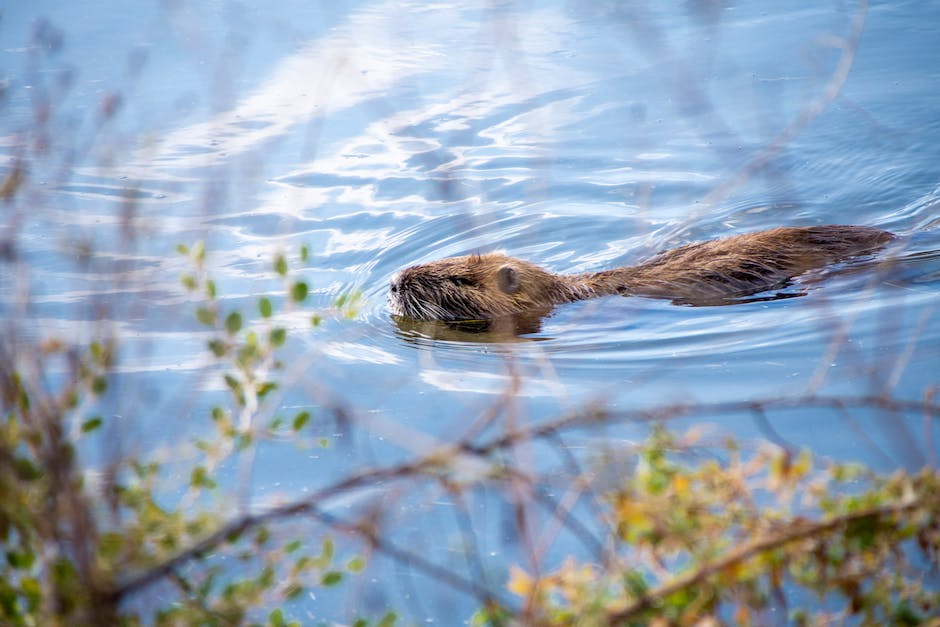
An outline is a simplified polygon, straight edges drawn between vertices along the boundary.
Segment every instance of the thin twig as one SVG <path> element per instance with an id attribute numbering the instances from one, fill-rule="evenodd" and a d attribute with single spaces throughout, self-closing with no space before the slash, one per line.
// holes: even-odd
<path id="1" fill-rule="evenodd" d="M 769 408 L 879 408 L 901 413 L 922 413 L 933 418 L 940 418 L 940 407 L 932 398 L 916 401 L 875 396 L 841 397 L 809 396 L 798 398 L 774 398 L 762 400 L 722 402 L 704 405 L 681 405 L 657 407 L 641 410 L 611 412 L 598 408 L 569 414 L 551 422 L 515 430 L 478 445 L 466 443 L 444 448 L 419 459 L 384 468 L 365 470 L 315 492 L 302 499 L 274 507 L 260 514 L 247 515 L 234 520 L 214 533 L 156 566 L 129 579 L 115 588 L 109 595 L 118 599 L 123 598 L 166 577 L 172 570 L 224 544 L 257 526 L 301 515 L 310 515 L 323 519 L 329 518 L 320 506 L 330 499 L 389 481 L 439 472 L 443 464 L 462 454 L 471 454 L 487 460 L 494 453 L 515 447 L 518 443 L 551 437 L 560 430 L 586 427 L 603 423 L 676 419 L 692 415 L 730 414 L 754 411 L 754 407 Z M 489 592 L 483 593 L 481 587 L 450 574 L 460 588 L 478 590 L 482 598 L 488 598 Z M 516 488 L 522 487 L 518 474 L 514 472 Z M 397 555 L 405 552 L 396 548 L 390 551 Z M 429 569 L 441 568 L 430 564 Z"/>

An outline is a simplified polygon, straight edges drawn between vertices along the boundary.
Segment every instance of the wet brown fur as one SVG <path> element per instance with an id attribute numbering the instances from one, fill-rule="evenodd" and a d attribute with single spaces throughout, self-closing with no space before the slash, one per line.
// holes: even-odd
<path id="1" fill-rule="evenodd" d="M 687 245 L 661 253 L 639 265 L 592 273 L 560 275 L 549 272 L 531 263 L 499 253 L 448 258 L 407 268 L 393 279 L 389 294 L 390 307 L 395 314 L 421 320 L 482 320 L 602 295 L 619 294 L 671 299 L 692 304 L 716 304 L 785 285 L 793 277 L 844 259 L 876 251 L 895 237 L 890 233 L 873 227 L 830 225 L 805 227 L 783 227 Z"/>

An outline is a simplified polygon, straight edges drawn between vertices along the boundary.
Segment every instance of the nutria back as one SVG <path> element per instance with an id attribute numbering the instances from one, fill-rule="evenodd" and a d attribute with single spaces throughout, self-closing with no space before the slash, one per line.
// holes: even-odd
<path id="1" fill-rule="evenodd" d="M 783 227 L 687 245 L 661 253 L 638 265 L 593 273 L 560 275 L 549 272 L 531 263 L 499 253 L 448 258 L 407 268 L 393 278 L 389 293 L 390 310 L 397 315 L 422 320 L 484 320 L 601 295 L 618 294 L 662 298 L 694 304 L 716 304 L 782 286 L 794 277 L 845 259 L 877 251 L 894 237 L 891 233 L 872 227 L 837 225 L 804 227 Z"/>

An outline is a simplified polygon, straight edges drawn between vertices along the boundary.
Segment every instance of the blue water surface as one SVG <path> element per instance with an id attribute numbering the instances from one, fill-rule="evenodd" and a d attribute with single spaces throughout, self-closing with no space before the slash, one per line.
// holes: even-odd
<path id="1" fill-rule="evenodd" d="M 363 469 L 408 459 L 465 435 L 490 410 L 497 415 L 484 436 L 546 421 L 594 402 L 620 413 L 677 404 L 745 403 L 757 399 L 883 395 L 917 401 L 940 384 L 940 7 L 936 2 L 664 3 L 578 2 L 16 3 L 4 9 L 0 26 L 0 175 L 26 163 L 29 190 L 5 205 L 1 238 L 16 245 L 0 280 L 0 305 L 13 338 L 23 346 L 56 335 L 82 341 L 108 329 L 120 337 L 121 357 L 102 407 L 133 454 L 155 450 L 174 460 L 182 482 L 196 453 L 185 446 L 191 437 L 215 433 L 207 408 L 227 396 L 220 370 L 205 348 L 211 334 L 193 318 L 197 304 L 178 279 L 192 268 L 175 246 L 203 239 L 224 312 L 238 308 L 254 319 L 258 297 L 271 296 L 291 340 L 282 352 L 282 387 L 254 423 L 311 408 L 308 447 L 279 438 L 259 445 L 250 475 L 252 508 L 295 499 Z M 559 272 L 585 272 L 633 263 L 671 246 L 780 225 L 861 224 L 892 230 L 900 239 L 880 255 L 804 277 L 792 289 L 804 296 L 719 307 L 685 307 L 658 300 L 610 297 L 561 306 L 519 337 L 455 332 L 439 325 L 408 325 L 391 318 L 385 299 L 389 279 L 404 266 L 452 255 L 501 250 Z M 385 537 L 466 578 L 479 577 L 504 596 L 506 566 L 532 560 L 514 525 L 511 498 L 497 490 L 471 488 L 463 496 L 478 545 L 469 547 L 456 498 L 432 483 L 409 487 L 392 483 L 321 504 L 336 515 L 353 517 L 380 505 Z M 919 414 L 864 408 L 846 416 L 830 408 L 803 409 L 690 414 L 677 424 L 809 448 L 824 458 L 862 461 L 882 470 L 937 462 L 938 431 Z M 455 624 L 468 620 L 479 601 L 473 595 L 379 552 L 354 585 L 301 597 L 290 610 L 304 621 L 344 621 L 394 608 L 410 621 Z M 646 424 L 625 420 L 596 431 L 572 433 L 566 444 L 586 464 L 646 433 Z M 559 535 L 540 546 L 540 567 L 554 569 L 567 554 L 592 559 L 582 542 L 554 529 L 552 512 L 532 510 L 534 532 Z M 532 446 L 515 461 L 554 488 L 573 477 L 551 446 Z M 304 304 L 287 306 L 271 260 L 281 250 L 312 290 Z M 338 296 L 359 296 L 349 316 L 333 309 Z M 88 446 L 88 460 L 102 459 L 105 450 Z M 311 250 L 308 263 L 297 261 L 301 244 Z"/>

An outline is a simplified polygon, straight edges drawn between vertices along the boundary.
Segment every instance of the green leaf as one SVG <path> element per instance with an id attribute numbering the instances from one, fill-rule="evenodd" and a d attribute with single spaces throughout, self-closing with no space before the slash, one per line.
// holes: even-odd
<path id="1" fill-rule="evenodd" d="M 363 558 L 359 556 L 355 556 L 347 562 L 347 570 L 353 573 L 358 573 L 362 571 L 365 566 L 365 562 Z"/>
<path id="2" fill-rule="evenodd" d="M 294 540 L 285 545 L 284 549 L 286 553 L 292 553 L 298 550 L 302 545 L 301 540 Z"/>
<path id="3" fill-rule="evenodd" d="M 206 293 L 209 299 L 215 299 L 217 293 L 215 283 L 212 279 L 206 281 Z"/>
<path id="4" fill-rule="evenodd" d="M 279 275 L 284 276 L 287 274 L 288 268 L 287 262 L 284 256 L 279 254 L 275 257 L 274 268 Z"/>
<path id="5" fill-rule="evenodd" d="M 302 244 L 300 248 L 300 258 L 302 262 L 307 262 L 309 258 L 309 249 L 306 244 Z"/>
<path id="6" fill-rule="evenodd" d="M 258 349 L 256 345 L 252 343 L 246 343 L 239 348 L 237 352 L 237 364 L 244 369 L 246 369 L 250 367 L 253 361 L 257 360 L 260 357 Z"/>
<path id="7" fill-rule="evenodd" d="M 30 577 L 28 577 L 21 580 L 20 585 L 22 591 L 27 600 L 27 607 L 30 612 L 34 614 L 36 613 L 40 605 L 41 597 L 41 588 L 37 579 Z"/>
<path id="8" fill-rule="evenodd" d="M 300 411 L 295 417 L 292 424 L 294 431 L 299 431 L 308 423 L 311 416 L 310 411 Z"/>
<path id="9" fill-rule="evenodd" d="M 203 466 L 198 466 L 191 472 L 190 485 L 196 487 L 211 489 L 215 488 L 217 484 L 210 475 L 207 469 Z"/>
<path id="10" fill-rule="evenodd" d="M 279 327 L 274 329 L 270 332 L 270 342 L 272 346 L 277 347 L 281 346 L 285 343 L 286 339 L 287 331 L 283 328 Z"/>
<path id="11" fill-rule="evenodd" d="M 118 556 L 120 551 L 123 546 L 125 537 L 123 533 L 115 532 L 107 532 L 100 535 L 98 544 L 99 550 L 102 556 L 109 561 L 114 559 Z"/>
<path id="12" fill-rule="evenodd" d="M 24 412 L 28 412 L 31 406 L 30 399 L 29 395 L 25 389 L 19 389 L 16 395 L 16 402 L 20 410 Z M 77 397 L 74 404 L 69 404 L 70 407 L 73 407 L 77 402 Z"/>
<path id="13" fill-rule="evenodd" d="M 91 391 L 96 395 L 101 395 L 105 393 L 107 389 L 107 379 L 103 376 L 96 376 L 92 381 L 91 387 Z"/>
<path id="14" fill-rule="evenodd" d="M 864 550 L 872 546 L 876 538 L 878 526 L 878 521 L 876 515 L 871 515 L 851 521 L 846 530 L 846 538 L 856 540 L 859 544 L 859 549 Z"/>
<path id="15" fill-rule="evenodd" d="M 102 425 L 103 421 L 100 416 L 95 416 L 85 420 L 82 424 L 81 429 L 83 433 L 88 433 L 96 429 Z"/>
<path id="16" fill-rule="evenodd" d="M 329 564 L 332 560 L 334 553 L 334 544 L 332 540 L 326 537 L 323 542 L 323 548 L 321 556 L 320 555 L 321 559 L 325 560 L 324 564 Z"/>
<path id="17" fill-rule="evenodd" d="M 262 571 L 261 575 L 257 579 L 257 583 L 264 588 L 270 587 L 274 582 L 275 574 L 272 565 L 267 565 Z"/>
<path id="18" fill-rule="evenodd" d="M 16 474 L 16 477 L 22 481 L 34 481 L 43 476 L 43 472 L 32 460 L 25 457 L 18 457 L 13 460 L 13 468 Z"/>
<path id="19" fill-rule="evenodd" d="M 291 288 L 291 297 L 296 302 L 301 302 L 305 300 L 309 292 L 308 285 L 302 281 L 296 281 Z"/>
<path id="20" fill-rule="evenodd" d="M 177 252 L 183 255 L 188 255 L 189 253 L 189 247 L 184 244 L 180 243 L 181 244 L 177 244 L 176 248 Z"/>
<path id="21" fill-rule="evenodd" d="M 240 382 L 233 376 L 229 374 L 225 374 L 224 379 L 228 387 L 234 392 L 240 392 L 242 387 Z"/>
<path id="22" fill-rule="evenodd" d="M 631 596 L 635 598 L 642 598 L 648 591 L 649 587 L 642 573 L 631 570 L 623 574 L 623 582 L 624 586 Z"/>
<path id="23" fill-rule="evenodd" d="M 240 451 L 248 448 L 253 443 L 254 439 L 253 435 L 250 431 L 248 432 L 243 432 L 238 434 L 235 440 L 236 449 Z"/>
<path id="24" fill-rule="evenodd" d="M 273 308 L 270 300 L 266 297 L 261 297 L 258 302 L 258 308 L 260 313 L 262 317 L 267 318 L 271 317 L 273 312 Z"/>
<path id="25" fill-rule="evenodd" d="M 207 326 L 214 326 L 216 321 L 216 315 L 214 311 L 205 307 L 199 307 L 196 312 L 196 317 L 199 322 Z"/>
<path id="26" fill-rule="evenodd" d="M 111 352 L 101 341 L 93 341 L 89 346 L 89 351 L 95 363 L 102 367 L 109 367 L 112 363 L 112 357 Z"/>
<path id="27" fill-rule="evenodd" d="M 241 383 L 230 374 L 225 374 L 224 379 L 227 385 L 235 396 L 237 402 L 242 406 L 245 404 L 245 398 Z"/>
<path id="28" fill-rule="evenodd" d="M 231 335 L 235 335 L 241 330 L 242 324 L 242 318 L 240 313 L 236 311 L 232 311 L 226 318 L 225 325 L 227 332 Z"/>
<path id="29" fill-rule="evenodd" d="M 258 546 L 262 546 L 267 543 L 270 538 L 270 531 L 265 527 L 260 527 L 257 532 L 255 536 L 255 542 Z"/>
<path id="30" fill-rule="evenodd" d="M 205 245 L 203 241 L 197 241 L 192 248 L 192 253 L 195 260 L 201 264 L 205 258 Z"/>
<path id="31" fill-rule="evenodd" d="M 197 286 L 197 282 L 195 277 L 187 274 L 188 275 L 182 275 L 180 279 L 182 284 L 190 291 L 195 290 Z"/>
<path id="32" fill-rule="evenodd" d="M 313 315 L 311 318 L 311 324 L 313 327 L 317 327 L 321 325 L 323 318 L 319 315 Z"/>
<path id="33" fill-rule="evenodd" d="M 208 346 L 211 351 L 215 357 L 220 358 L 224 356 L 227 352 L 228 348 L 227 344 L 223 341 L 217 338 L 209 341 Z"/>
<path id="34" fill-rule="evenodd" d="M 270 382 L 264 382 L 259 384 L 256 389 L 256 395 L 260 398 L 262 398 L 270 392 L 274 390 L 278 387 L 277 383 L 268 381 Z"/>
<path id="35" fill-rule="evenodd" d="M 35 560 L 35 554 L 26 551 L 22 552 L 11 550 L 6 553 L 7 562 L 13 569 L 29 569 L 33 564 Z"/>
<path id="36" fill-rule="evenodd" d="M 295 598 L 299 596 L 305 590 L 302 586 L 298 584 L 290 584 L 285 588 L 284 595 L 285 599 L 290 600 Z"/>
<path id="37" fill-rule="evenodd" d="M 909 601 L 905 599 L 899 602 L 892 612 L 892 625 L 902 625 L 914 627 L 927 624 L 927 617 L 916 611 Z"/>
<path id="38" fill-rule="evenodd" d="M 396 612 L 388 611 L 379 622 L 377 627 L 393 627 L 393 626 L 397 620 L 397 616 Z"/>
<path id="39" fill-rule="evenodd" d="M 283 611 L 279 608 L 270 612 L 268 617 L 269 623 L 272 627 L 285 627 L 286 623 L 284 619 Z"/>
<path id="40" fill-rule="evenodd" d="M 321 584 L 325 587 L 329 587 L 334 586 L 338 584 L 342 581 L 343 575 L 340 571 L 330 571 L 323 574 L 321 580 Z"/>

